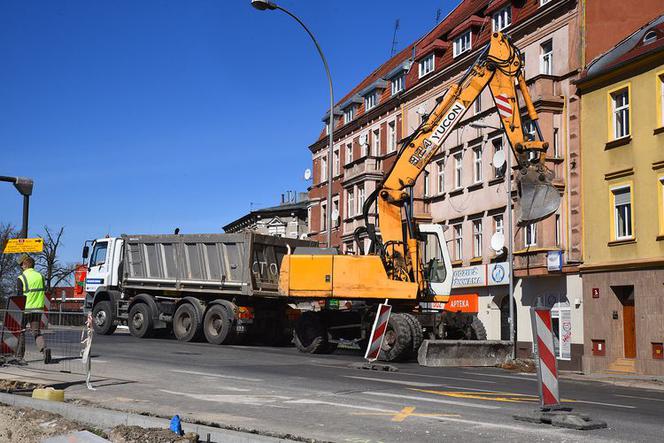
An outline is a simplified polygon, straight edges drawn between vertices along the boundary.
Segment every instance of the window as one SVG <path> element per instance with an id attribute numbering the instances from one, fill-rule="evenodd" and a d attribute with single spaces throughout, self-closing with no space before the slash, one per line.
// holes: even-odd
<path id="1" fill-rule="evenodd" d="M 91 257 L 89 267 L 98 266 L 105 264 L 107 254 L 108 242 L 104 241 L 105 242 L 100 242 L 95 244 L 93 252 Z"/>
<path id="2" fill-rule="evenodd" d="M 629 136 L 630 132 L 629 99 L 629 91 L 627 87 L 611 94 L 613 110 L 613 127 L 614 131 L 613 135 L 615 140 L 616 139 Z"/>
<path id="3" fill-rule="evenodd" d="M 540 74 L 552 75 L 553 71 L 553 65 L 552 67 L 553 59 L 553 45 L 552 40 L 548 40 L 540 45 Z"/>
<path id="4" fill-rule="evenodd" d="M 381 130 L 377 129 L 373 131 L 372 150 L 372 155 L 375 156 L 380 156 L 380 131 Z"/>
<path id="5" fill-rule="evenodd" d="M 495 138 L 491 141 L 494 149 L 494 157 L 497 152 L 503 151 L 503 141 L 502 137 L 497 137 L 499 138 Z M 494 173 L 495 178 L 501 177 L 505 175 L 506 167 L 506 162 L 499 168 L 493 167 Z"/>
<path id="6" fill-rule="evenodd" d="M 553 128 L 553 157 L 555 158 L 559 158 L 561 157 L 560 146 L 560 139 L 559 128 Z"/>
<path id="7" fill-rule="evenodd" d="M 479 94 L 476 98 L 476 99 L 474 103 L 474 115 L 480 114 L 482 106 L 481 103 L 481 94 Z"/>
<path id="8" fill-rule="evenodd" d="M 493 16 L 493 31 L 496 32 L 501 31 L 506 28 L 511 24 L 512 14 L 511 8 L 512 7 L 508 6 L 496 12 Z"/>
<path id="9" fill-rule="evenodd" d="M 499 233 L 504 235 L 504 223 L 503 216 L 501 215 L 497 215 L 493 217 L 494 227 L 494 233 Z"/>
<path id="10" fill-rule="evenodd" d="M 352 143 L 348 143 L 346 146 L 346 164 L 348 164 L 352 162 L 353 160 L 353 147 Z"/>
<path id="11" fill-rule="evenodd" d="M 530 120 L 524 120 L 522 124 L 523 126 L 524 137 L 529 140 L 533 141 L 537 139 L 537 130 L 534 122 Z M 536 151 L 529 151 L 528 154 L 528 159 L 532 161 L 536 161 L 540 154 Z"/>
<path id="12" fill-rule="evenodd" d="M 320 175 L 321 179 L 321 183 L 327 180 L 328 171 L 327 160 L 327 156 L 322 156 L 321 159 L 321 171 Z"/>
<path id="13" fill-rule="evenodd" d="M 377 103 L 377 94 L 375 91 L 365 96 L 365 112 L 375 107 Z"/>
<path id="14" fill-rule="evenodd" d="M 458 224 L 454 226 L 454 246 L 455 260 L 462 260 L 463 258 L 462 249 L 463 245 L 462 230 L 462 224 Z"/>
<path id="15" fill-rule="evenodd" d="M 353 217 L 355 214 L 355 206 L 354 191 L 353 189 L 349 189 L 348 191 L 347 189 L 346 208 L 346 217 L 349 218 Z"/>
<path id="16" fill-rule="evenodd" d="M 353 119 L 355 115 L 355 106 L 353 105 L 354 106 L 350 106 L 344 110 L 344 123 L 346 124 L 353 120 Z"/>
<path id="17" fill-rule="evenodd" d="M 657 34 L 656 32 L 651 30 L 646 33 L 643 38 L 643 44 L 645 45 L 649 44 L 653 42 L 657 39 Z"/>
<path id="18" fill-rule="evenodd" d="M 658 191 L 659 201 L 658 205 L 659 213 L 659 231 L 660 235 L 664 235 L 664 176 L 660 176 L 658 180 Z"/>
<path id="19" fill-rule="evenodd" d="M 333 153 L 333 161 L 334 159 L 333 166 L 333 176 L 336 177 L 340 172 L 340 153 L 338 147 Z"/>
<path id="20" fill-rule="evenodd" d="M 325 134 L 329 136 L 330 126 L 329 120 L 328 120 L 325 125 Z"/>
<path id="21" fill-rule="evenodd" d="M 311 228 L 312 210 L 312 207 L 310 206 L 308 207 L 307 208 L 307 230 L 309 231 L 313 230 Z"/>
<path id="22" fill-rule="evenodd" d="M 473 149 L 473 175 L 474 183 L 478 183 L 482 181 L 482 151 L 481 147 L 477 147 Z"/>
<path id="23" fill-rule="evenodd" d="M 388 141 L 387 152 L 390 153 L 395 151 L 396 149 L 397 140 L 396 133 L 396 122 L 394 121 L 389 123 L 388 124 Z"/>
<path id="24" fill-rule="evenodd" d="M 441 195 L 444 191 L 445 173 L 445 165 L 444 160 L 441 160 L 437 162 L 436 161 L 437 180 L 437 193 Z"/>
<path id="25" fill-rule="evenodd" d="M 453 43 L 453 56 L 456 57 L 460 55 L 465 52 L 469 51 L 471 48 L 471 31 L 469 30 L 464 33 L 455 39 Z"/>
<path id="26" fill-rule="evenodd" d="M 536 223 L 532 223 L 525 226 L 524 231 L 524 241 L 525 247 L 531 247 L 537 245 L 537 227 Z"/>
<path id="27" fill-rule="evenodd" d="M 283 224 L 276 224 L 268 226 L 268 234 L 272 236 L 283 237 L 285 237 L 286 233 L 286 226 Z"/>
<path id="28" fill-rule="evenodd" d="M 562 233 L 561 228 L 561 219 L 560 214 L 556 214 L 555 217 L 555 245 L 560 248 L 562 239 L 561 237 Z"/>
<path id="29" fill-rule="evenodd" d="M 433 71 L 435 67 L 435 63 L 434 54 L 430 54 L 419 61 L 419 78 L 421 78 Z"/>
<path id="30" fill-rule="evenodd" d="M 431 195 L 430 192 L 430 174 L 428 170 L 425 170 L 423 176 L 424 174 L 424 197 L 428 197 Z"/>
<path id="31" fill-rule="evenodd" d="M 392 79 L 391 84 L 391 95 L 394 95 L 404 90 L 405 80 L 405 73 L 402 73 Z"/>
<path id="32" fill-rule="evenodd" d="M 365 200 L 365 192 L 364 185 L 358 185 L 357 188 L 357 209 L 356 213 L 359 214 L 363 213 L 363 207 Z"/>
<path id="33" fill-rule="evenodd" d="M 540 6 L 542 6 L 550 2 L 552 0 L 540 0 Z"/>
<path id="34" fill-rule="evenodd" d="M 320 213 L 321 217 L 320 222 L 321 231 L 323 231 L 327 229 L 327 208 L 326 203 L 321 203 L 321 208 Z"/>
<path id="35" fill-rule="evenodd" d="M 455 178 L 454 176 L 455 188 L 457 189 L 461 188 L 463 183 L 462 178 L 463 169 L 462 158 L 462 154 L 461 152 L 454 155 L 454 162 Z"/>
<path id="36" fill-rule="evenodd" d="M 660 119 L 659 126 L 664 128 L 664 74 L 660 74 L 658 77 L 659 107 L 659 111 Z"/>
<path id="37" fill-rule="evenodd" d="M 333 198 L 332 205 L 332 214 L 331 214 L 333 219 L 332 222 L 332 227 L 338 227 L 339 223 L 339 214 L 340 216 L 339 209 L 339 198 L 338 196 Z"/>
<path id="38" fill-rule="evenodd" d="M 482 223 L 482 219 L 473 221 L 473 257 L 481 257 L 482 253 L 482 232 L 483 228 Z"/>
<path id="39" fill-rule="evenodd" d="M 613 199 L 614 213 L 613 221 L 614 227 L 614 240 L 620 240 L 632 238 L 633 234 L 632 206 L 631 199 L 631 186 L 624 186 L 619 188 L 615 188 L 611 190 Z"/>

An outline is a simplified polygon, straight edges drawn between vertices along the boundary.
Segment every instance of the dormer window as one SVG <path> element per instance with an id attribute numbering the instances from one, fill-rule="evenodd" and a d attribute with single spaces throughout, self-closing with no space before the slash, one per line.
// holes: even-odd
<path id="1" fill-rule="evenodd" d="M 430 54 L 419 61 L 419 78 L 423 77 L 434 71 L 435 67 L 435 61 L 434 54 Z"/>
<path id="2" fill-rule="evenodd" d="M 344 110 L 344 124 L 347 124 L 353 120 L 355 116 L 355 107 L 353 104 Z"/>
<path id="3" fill-rule="evenodd" d="M 405 73 L 400 73 L 402 74 L 398 75 L 392 79 L 391 84 L 391 95 L 394 95 L 404 90 L 405 78 Z"/>
<path id="4" fill-rule="evenodd" d="M 498 32 L 503 30 L 511 25 L 512 15 L 511 6 L 506 7 L 501 9 L 494 14 L 492 19 L 493 27 L 493 32 Z"/>
<path id="5" fill-rule="evenodd" d="M 365 111 L 365 112 L 375 107 L 377 103 L 377 93 L 378 92 L 374 91 L 364 97 Z"/>
<path id="6" fill-rule="evenodd" d="M 653 42 L 657 39 L 657 33 L 654 31 L 653 30 L 646 32 L 646 33 L 643 38 L 643 44 L 645 45 L 649 44 Z"/>
<path id="7" fill-rule="evenodd" d="M 470 29 L 462 34 L 454 40 L 453 49 L 453 56 L 456 57 L 466 52 L 471 50 L 472 39 Z"/>

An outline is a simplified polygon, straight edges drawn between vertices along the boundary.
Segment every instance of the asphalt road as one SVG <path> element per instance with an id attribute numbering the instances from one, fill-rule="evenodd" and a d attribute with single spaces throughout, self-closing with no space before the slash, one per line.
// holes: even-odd
<path id="1" fill-rule="evenodd" d="M 112 336 L 95 336 L 93 367 L 97 391 L 88 391 L 79 385 L 69 387 L 67 395 L 117 409 L 149 412 L 166 416 L 175 414 L 207 422 L 215 422 L 261 432 L 340 442 L 537 441 L 661 441 L 664 428 L 664 392 L 619 387 L 602 383 L 562 380 L 560 390 L 566 404 L 576 411 L 607 422 L 608 430 L 577 431 L 515 421 L 511 415 L 527 413 L 537 408 L 537 384 L 535 375 L 511 372 L 495 368 L 424 368 L 415 362 L 396 364 L 398 372 L 382 372 L 351 368 L 351 364 L 363 361 L 359 351 L 341 350 L 332 355 L 314 356 L 297 353 L 297 349 L 242 346 L 215 346 L 204 343 L 182 343 L 172 339 L 137 339 L 120 330 Z"/>

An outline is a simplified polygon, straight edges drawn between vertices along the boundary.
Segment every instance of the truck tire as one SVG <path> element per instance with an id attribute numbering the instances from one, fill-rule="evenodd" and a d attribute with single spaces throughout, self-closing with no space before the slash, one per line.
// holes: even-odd
<path id="1" fill-rule="evenodd" d="M 146 338 L 151 336 L 153 332 L 153 323 L 149 307 L 144 303 L 137 303 L 130 308 L 128 319 L 128 325 L 131 335 L 138 338 Z"/>
<path id="2" fill-rule="evenodd" d="M 415 315 L 408 313 L 403 314 L 408 322 L 411 329 L 412 339 L 412 356 L 417 356 L 420 347 L 424 339 L 424 335 L 422 326 L 418 318 Z"/>
<path id="3" fill-rule="evenodd" d="M 391 314 L 388 322 L 379 359 L 385 361 L 391 362 L 396 361 L 402 361 L 408 359 L 412 353 L 413 339 L 410 324 L 405 315 L 401 313 Z"/>
<path id="4" fill-rule="evenodd" d="M 198 310 L 189 303 L 185 302 L 178 307 L 173 315 L 172 324 L 173 333 L 178 340 L 188 342 L 200 338 L 203 326 L 203 322 Z"/>
<path id="5" fill-rule="evenodd" d="M 206 312 L 203 322 L 203 331 L 206 339 L 209 343 L 217 345 L 224 344 L 231 344 L 235 337 L 235 326 L 232 315 L 225 306 L 218 304 L 213 304 Z"/>
<path id="6" fill-rule="evenodd" d="M 296 322 L 294 332 L 294 343 L 296 347 L 300 352 L 305 353 L 316 354 L 329 353 L 328 349 L 327 334 L 320 314 L 313 312 L 304 312 Z"/>
<path id="7" fill-rule="evenodd" d="M 474 314 L 471 324 L 471 339 L 476 340 L 487 340 L 487 335 L 485 327 L 480 319 Z"/>
<path id="8" fill-rule="evenodd" d="M 113 334 L 117 327 L 114 321 L 111 303 L 110 301 L 101 301 L 94 306 L 92 314 L 94 319 L 93 326 L 95 333 L 102 335 L 109 335 Z"/>

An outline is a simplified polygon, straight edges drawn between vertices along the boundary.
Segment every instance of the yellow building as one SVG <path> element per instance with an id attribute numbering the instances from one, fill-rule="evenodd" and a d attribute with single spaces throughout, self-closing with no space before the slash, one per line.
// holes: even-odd
<path id="1" fill-rule="evenodd" d="M 584 247 L 584 262 L 582 266 L 585 341 L 584 346 L 584 370 L 588 372 L 604 370 L 664 375 L 664 204 L 664 16 L 660 16 L 590 63 L 577 84 L 581 102 L 581 153 Z"/>

